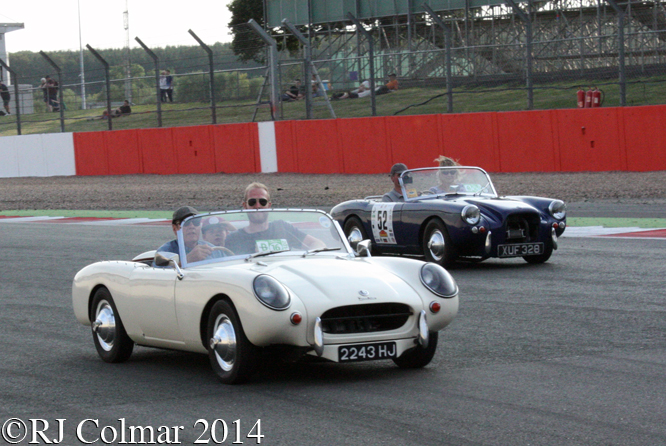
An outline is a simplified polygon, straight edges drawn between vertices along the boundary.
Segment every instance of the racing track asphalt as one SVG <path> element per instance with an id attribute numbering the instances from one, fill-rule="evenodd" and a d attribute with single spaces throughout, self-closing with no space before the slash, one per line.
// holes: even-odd
<path id="1" fill-rule="evenodd" d="M 548 264 L 533 266 L 518 259 L 461 265 L 451 271 L 460 286 L 460 315 L 441 335 L 439 349 L 431 365 L 421 370 L 399 370 L 389 362 L 346 364 L 281 364 L 273 361 L 247 385 L 230 387 L 217 383 L 204 355 L 138 348 L 127 364 L 109 365 L 97 358 L 89 330 L 75 322 L 71 308 L 71 281 L 77 269 L 101 259 L 124 259 L 160 244 L 171 235 L 168 226 L 125 226 L 28 224 L 0 224 L 1 238 L 0 336 L 2 340 L 0 424 L 12 418 L 64 420 L 64 444 L 76 445 L 76 426 L 85 419 L 98 419 L 100 429 L 87 422 L 81 431 L 88 441 L 98 438 L 102 425 L 120 429 L 119 419 L 142 427 L 181 426 L 181 444 L 192 444 L 204 428 L 196 420 L 225 420 L 232 430 L 237 419 L 243 435 L 260 418 L 264 445 L 624 445 L 666 445 L 663 415 L 666 404 L 666 344 L 664 240 L 565 238 Z M 241 438 L 242 444 L 257 444 L 253 439 Z M 57 433 L 52 427 L 48 438 L 55 439 Z"/>

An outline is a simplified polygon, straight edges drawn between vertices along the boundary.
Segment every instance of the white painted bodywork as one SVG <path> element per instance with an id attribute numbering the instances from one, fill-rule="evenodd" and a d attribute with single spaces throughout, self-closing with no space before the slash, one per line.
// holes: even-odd
<path id="1" fill-rule="evenodd" d="M 345 334 L 323 334 L 324 348 L 322 356 L 337 362 L 337 346 L 347 344 L 395 341 L 399 354 L 414 346 L 419 335 L 418 320 L 420 312 L 425 309 L 429 331 L 436 332 L 447 326 L 458 313 L 458 295 L 448 298 L 439 297 L 421 283 L 421 270 L 424 263 L 413 259 L 384 257 L 355 257 L 338 225 L 321 211 L 296 211 L 296 217 L 311 217 L 304 230 L 316 235 L 331 237 L 328 247 L 334 246 L 334 251 L 310 253 L 298 249 L 251 258 L 244 254 L 185 265 L 181 280 L 175 267 L 156 267 L 150 265 L 154 252 L 146 252 L 129 261 L 103 261 L 87 266 L 77 273 L 73 282 L 73 308 L 78 321 L 86 325 L 91 325 L 90 304 L 97 287 L 103 286 L 109 290 L 125 329 L 131 339 L 141 345 L 206 353 L 209 343 L 205 336 L 209 310 L 218 299 L 228 299 L 235 307 L 248 340 L 257 347 L 284 345 L 309 348 L 314 344 L 315 321 L 326 311 L 336 307 L 376 303 L 399 303 L 409 305 L 412 314 L 403 326 L 394 330 Z M 290 306 L 283 310 L 274 310 L 263 304 L 253 292 L 253 279 L 262 274 L 269 275 L 285 286 L 291 297 Z M 215 213 L 217 217 L 236 218 L 235 224 L 246 220 L 246 214 Z M 302 322 L 296 326 L 289 321 L 295 311 L 301 314 Z M 432 302 L 440 303 L 442 309 L 435 314 L 429 309 Z"/>

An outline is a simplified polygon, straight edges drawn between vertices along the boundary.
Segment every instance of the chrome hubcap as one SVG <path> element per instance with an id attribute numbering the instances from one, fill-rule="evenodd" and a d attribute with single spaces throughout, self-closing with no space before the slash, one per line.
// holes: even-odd
<path id="1" fill-rule="evenodd" d="M 445 240 L 443 235 L 440 230 L 434 230 L 431 234 L 427 243 L 427 248 L 433 258 L 437 261 L 441 261 L 444 255 L 445 251 Z"/>
<path id="2" fill-rule="evenodd" d="M 96 319 L 92 324 L 92 329 L 95 334 L 96 335 L 100 345 L 105 351 L 110 351 L 113 347 L 116 335 L 116 330 L 115 319 L 112 307 L 110 305 L 107 301 L 103 300 L 98 305 L 96 312 Z"/>
<path id="3" fill-rule="evenodd" d="M 230 371 L 234 366 L 237 353 L 237 345 L 235 331 L 232 323 L 226 315 L 223 314 L 218 316 L 215 322 L 213 336 L 210 340 L 210 348 L 215 354 L 216 359 L 220 367 L 225 371 Z"/>
<path id="4" fill-rule="evenodd" d="M 362 234 L 359 228 L 355 226 L 354 225 L 351 229 L 347 238 L 351 246 L 352 245 L 353 246 L 359 242 L 363 240 Z"/>

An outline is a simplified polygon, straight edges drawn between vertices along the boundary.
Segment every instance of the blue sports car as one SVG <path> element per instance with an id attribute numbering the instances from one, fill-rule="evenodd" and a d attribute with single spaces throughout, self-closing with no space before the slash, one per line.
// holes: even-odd
<path id="1" fill-rule="evenodd" d="M 340 203 L 332 209 L 331 214 L 342 227 L 352 246 L 365 239 L 372 240 L 372 252 L 376 254 L 397 254 L 424 255 L 426 260 L 448 266 L 457 260 L 481 261 L 491 257 L 502 258 L 521 257 L 529 263 L 543 263 L 549 259 L 566 227 L 566 205 L 562 200 L 527 196 L 498 196 L 489 176 L 483 169 L 477 167 L 457 166 L 406 170 L 399 176 L 404 202 L 384 202 L 379 195 Z"/>

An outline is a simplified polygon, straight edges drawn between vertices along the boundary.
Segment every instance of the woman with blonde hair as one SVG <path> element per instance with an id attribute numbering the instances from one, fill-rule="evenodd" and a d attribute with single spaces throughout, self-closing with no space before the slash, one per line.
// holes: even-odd
<path id="1" fill-rule="evenodd" d="M 432 194 L 435 194 L 451 192 L 451 186 L 455 184 L 458 178 L 458 169 L 442 169 L 437 172 L 437 174 L 440 184 L 429 189 Z M 442 155 L 433 160 L 437 163 L 439 167 L 449 167 L 460 166 L 460 164 L 455 160 L 449 157 Z"/>

